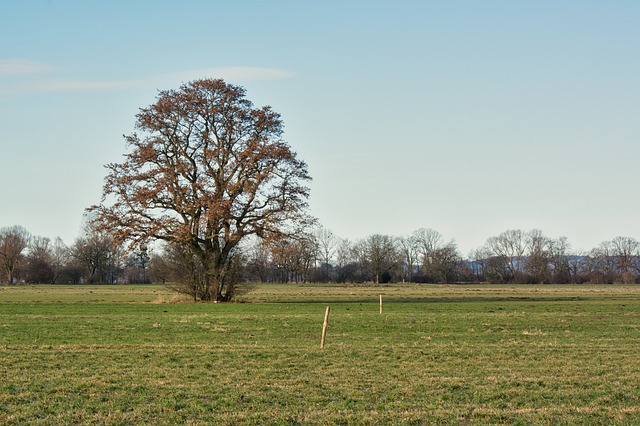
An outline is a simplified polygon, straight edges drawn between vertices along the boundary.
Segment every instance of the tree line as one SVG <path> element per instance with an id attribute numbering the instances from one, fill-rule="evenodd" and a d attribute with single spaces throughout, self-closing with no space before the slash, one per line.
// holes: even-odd
<path id="1" fill-rule="evenodd" d="M 339 238 L 329 230 L 321 227 L 301 238 L 283 240 L 274 245 L 257 243 L 251 246 L 246 254 L 246 278 L 255 281 L 294 282 L 383 283 L 394 282 L 431 283 L 467 283 L 584 284 L 640 283 L 640 242 L 634 238 L 618 236 L 586 252 L 573 251 L 567 237 L 549 238 L 540 230 L 508 230 L 487 239 L 485 243 L 464 257 L 460 252 L 454 240 L 446 240 L 437 230 L 421 228 L 406 236 L 394 236 L 374 234 L 357 241 Z"/>
<path id="2" fill-rule="evenodd" d="M 116 244 L 114 238 L 88 227 L 71 245 L 65 244 L 59 236 L 53 240 L 47 237 L 31 235 L 22 225 L 0 228 L 0 281 L 10 284 L 24 283 L 43 284 L 73 284 L 88 283 L 105 284 L 150 282 L 150 278 L 145 275 L 149 260 L 147 253 L 143 251 L 128 251 L 124 246 Z"/>
<path id="3" fill-rule="evenodd" d="M 527 283 L 531 284 L 562 283 L 640 283 L 640 241 L 630 237 L 617 237 L 585 252 L 574 252 L 567 238 L 549 238 L 539 230 L 509 230 L 488 238 L 484 244 L 465 256 L 460 253 L 454 240 L 446 240 L 437 230 L 421 228 L 406 236 L 393 236 L 377 234 L 355 241 L 338 237 L 330 230 L 318 225 L 307 232 L 275 240 L 252 239 L 241 244 L 234 255 L 236 280 L 240 283 L 281 282 L 387 283 L 393 282 L 430 283 Z M 193 288 L 179 283 L 194 272 L 185 261 L 185 255 L 176 244 L 132 247 L 117 243 L 115 238 L 87 223 L 82 233 L 71 245 L 67 245 L 59 238 L 52 240 L 46 237 L 32 235 L 20 225 L 0 228 L 0 281 L 11 284 L 25 283 L 68 284 L 163 283 L 173 285 L 180 291 L 194 296 Z"/>

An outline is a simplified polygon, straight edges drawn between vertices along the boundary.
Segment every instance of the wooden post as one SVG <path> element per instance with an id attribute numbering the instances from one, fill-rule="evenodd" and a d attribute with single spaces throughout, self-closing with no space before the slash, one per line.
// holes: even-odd
<path id="1" fill-rule="evenodd" d="M 379 301 L 380 299 L 379 305 L 380 303 L 380 314 L 384 313 L 383 312 L 383 301 L 382 294 L 380 294 Z"/>
<path id="2" fill-rule="evenodd" d="M 329 316 L 330 310 L 330 306 L 327 306 L 325 314 L 322 332 L 321 345 L 321 349 L 323 349 L 325 345 L 326 329 L 327 331 Z"/>

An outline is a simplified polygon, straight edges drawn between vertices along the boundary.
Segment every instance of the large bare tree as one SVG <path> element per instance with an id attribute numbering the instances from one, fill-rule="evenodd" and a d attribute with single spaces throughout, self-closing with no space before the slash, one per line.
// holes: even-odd
<path id="1" fill-rule="evenodd" d="M 122 163 L 109 164 L 101 204 L 90 208 L 97 213 L 97 224 L 120 240 L 130 240 L 137 244 L 149 239 L 157 239 L 179 244 L 199 278 L 188 286 L 194 297 L 201 300 L 226 301 L 233 297 L 236 264 L 234 255 L 241 240 L 250 235 L 271 238 L 294 233 L 298 224 L 311 221 L 306 212 L 309 190 L 306 184 L 310 179 L 306 165 L 283 139 L 283 124 L 279 115 L 269 107 L 255 108 L 245 96 L 244 88 L 229 84 L 219 79 L 202 79 L 183 84 L 179 89 L 159 92 L 156 103 L 138 112 L 136 126 L 138 132 L 125 137 L 130 149 Z"/>

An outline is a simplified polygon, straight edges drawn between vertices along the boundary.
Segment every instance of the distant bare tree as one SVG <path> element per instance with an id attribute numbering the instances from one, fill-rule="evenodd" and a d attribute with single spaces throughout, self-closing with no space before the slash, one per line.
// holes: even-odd
<path id="1" fill-rule="evenodd" d="M 517 281 L 521 278 L 523 265 L 523 259 L 526 250 L 525 233 L 521 230 L 507 230 L 499 235 L 489 238 L 484 246 L 494 262 L 499 262 L 504 270 L 503 279 L 507 281 Z"/>
<path id="2" fill-rule="evenodd" d="M 271 253 L 271 257 L 280 275 L 280 280 L 284 282 L 303 282 L 307 281 L 308 273 L 315 259 L 315 244 L 311 235 L 307 235 L 306 238 L 281 238 L 273 242 L 269 245 Z"/>
<path id="3" fill-rule="evenodd" d="M 489 254 L 484 246 L 473 250 L 471 252 L 468 256 L 471 262 L 471 267 L 475 281 L 483 281 L 486 279 L 488 259 L 493 255 Z"/>
<path id="4" fill-rule="evenodd" d="M 53 270 L 53 282 L 58 282 L 66 268 L 70 267 L 73 259 L 70 251 L 61 238 L 57 237 L 51 245 L 50 253 L 52 272 Z"/>
<path id="5" fill-rule="evenodd" d="M 326 280 L 331 279 L 329 269 L 339 241 L 332 231 L 321 226 L 316 229 L 314 234 L 318 252 L 318 256 L 321 263 L 321 271 L 322 277 Z"/>
<path id="6" fill-rule="evenodd" d="M 436 249 L 440 247 L 442 242 L 442 236 L 439 232 L 429 228 L 421 228 L 415 231 L 414 231 L 411 237 L 418 253 L 419 259 L 422 263 L 422 269 L 421 273 L 428 276 L 433 274 L 432 266 L 433 262 L 433 255 Z"/>
<path id="7" fill-rule="evenodd" d="M 566 283 L 576 283 L 576 274 L 573 274 L 571 265 L 572 257 L 569 253 L 570 249 L 570 245 L 566 237 L 561 237 L 557 239 L 552 239 L 548 241 L 549 259 L 549 263 L 553 276 L 553 283 L 563 284 Z"/>
<path id="8" fill-rule="evenodd" d="M 115 283 L 120 261 L 120 248 L 111 236 L 90 226 L 85 229 L 84 236 L 77 238 L 71 250 L 73 257 L 79 261 L 85 268 L 88 282 L 95 283 Z"/>
<path id="9" fill-rule="evenodd" d="M 31 238 L 28 251 L 26 272 L 27 282 L 34 283 L 53 283 L 55 278 L 55 274 L 53 269 L 52 262 L 51 248 L 50 239 L 45 237 L 36 236 Z"/>
<path id="10" fill-rule="evenodd" d="M 616 262 L 614 254 L 614 248 L 611 241 L 602 242 L 598 247 L 591 250 L 585 260 L 585 271 L 590 282 L 596 284 L 610 284 L 616 281 Z"/>
<path id="11" fill-rule="evenodd" d="M 150 282 L 149 277 L 149 271 L 150 253 L 149 248 L 145 245 L 141 245 L 136 247 L 132 250 L 125 254 L 125 260 L 126 266 L 123 275 L 125 281 L 131 284 L 145 284 Z"/>
<path id="12" fill-rule="evenodd" d="M 271 254 L 270 249 L 266 241 L 257 239 L 252 239 L 245 247 L 244 251 L 247 262 L 246 267 L 246 272 L 247 276 L 250 281 L 265 282 L 270 282 L 273 278 L 273 270 L 271 260 Z"/>
<path id="13" fill-rule="evenodd" d="M 393 273 L 398 265 L 398 255 L 392 237 L 386 235 L 374 234 L 359 243 L 359 253 L 362 263 L 369 272 L 373 281 L 377 284 L 383 282 L 389 282 Z"/>
<path id="14" fill-rule="evenodd" d="M 437 282 L 442 282 L 447 283 L 456 281 L 459 262 L 460 262 L 460 256 L 458 252 L 457 247 L 454 241 L 452 241 L 437 248 L 432 252 L 431 269 Z"/>
<path id="15" fill-rule="evenodd" d="M 617 270 L 621 275 L 622 281 L 629 283 L 635 281 L 636 275 L 636 265 L 637 265 L 640 248 L 640 244 L 635 238 L 618 236 L 614 238 L 611 242 L 612 255 L 614 256 Z"/>
<path id="16" fill-rule="evenodd" d="M 339 239 L 336 249 L 335 259 L 336 261 L 336 279 L 338 282 L 361 281 L 362 279 L 362 269 L 358 261 L 357 251 L 354 243 L 347 239 Z"/>
<path id="17" fill-rule="evenodd" d="M 396 240 L 397 249 L 399 254 L 402 258 L 404 265 L 402 273 L 402 277 L 403 281 L 412 282 L 413 278 L 415 265 L 418 260 L 418 248 L 416 239 L 409 237 L 398 237 Z"/>
<path id="18" fill-rule="evenodd" d="M 170 280 L 171 276 L 171 267 L 165 253 L 162 251 L 152 251 L 149 261 L 148 271 L 150 282 L 166 284 Z"/>
<path id="19" fill-rule="evenodd" d="M 7 283 L 14 284 L 17 278 L 17 273 L 23 261 L 25 248 L 27 248 L 30 240 L 30 236 L 27 230 L 20 226 L 13 226 L 0 229 L 0 265 L 6 274 Z"/>
<path id="20" fill-rule="evenodd" d="M 525 233 L 525 242 L 527 250 L 527 254 L 524 263 L 524 271 L 526 272 L 528 281 L 532 283 L 543 283 L 550 282 L 551 278 L 549 269 L 550 265 L 550 256 L 549 251 L 550 239 L 545 236 L 541 230 L 535 229 Z"/>
<path id="21" fill-rule="evenodd" d="M 309 282 L 309 274 L 311 270 L 316 263 L 317 259 L 317 246 L 313 235 L 308 234 L 296 237 L 293 243 L 293 261 L 295 275 L 294 276 L 294 282 Z"/>
<path id="22" fill-rule="evenodd" d="M 573 254 L 568 256 L 567 259 L 568 264 L 571 278 L 571 283 L 583 283 L 588 280 L 588 271 L 589 258 L 588 254 L 583 252 L 574 252 Z"/>
<path id="23" fill-rule="evenodd" d="M 633 238 L 619 236 L 610 241 L 604 241 L 597 247 L 591 250 L 585 258 L 585 271 L 590 282 L 595 283 L 611 283 L 616 282 L 631 283 L 636 281 L 639 266 L 640 247 L 640 243 Z"/>

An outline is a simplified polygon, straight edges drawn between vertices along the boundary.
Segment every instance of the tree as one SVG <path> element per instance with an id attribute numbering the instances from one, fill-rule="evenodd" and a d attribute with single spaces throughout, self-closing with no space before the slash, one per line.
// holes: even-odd
<path id="1" fill-rule="evenodd" d="M 166 253 L 162 252 L 162 253 L 153 252 L 149 259 L 148 273 L 151 282 L 166 284 L 169 280 L 171 276 L 171 267 L 170 263 L 167 258 Z"/>
<path id="2" fill-rule="evenodd" d="M 550 250 L 551 240 L 546 237 L 540 230 L 534 229 L 525 234 L 525 243 L 528 250 L 528 254 L 524 262 L 524 271 L 528 274 L 527 279 L 532 283 L 545 283 L 551 281 L 550 272 Z"/>
<path id="3" fill-rule="evenodd" d="M 404 264 L 403 266 L 402 277 L 403 281 L 413 282 L 414 268 L 416 263 L 418 250 L 415 238 L 409 237 L 400 237 L 396 239 L 397 248 Z"/>
<path id="4" fill-rule="evenodd" d="M 305 183 L 310 180 L 306 165 L 282 138 L 283 126 L 280 116 L 269 107 L 255 108 L 245 97 L 245 90 L 218 79 L 203 79 L 183 84 L 179 89 L 160 92 L 155 103 L 137 113 L 136 127 L 139 132 L 125 137 L 130 149 L 122 163 L 109 164 L 101 204 L 88 209 L 97 214 L 96 223 L 119 241 L 127 241 L 140 245 L 152 238 L 179 245 L 195 273 L 185 291 L 194 293 L 197 299 L 209 301 L 226 301 L 232 298 L 236 284 L 238 244 L 249 235 L 272 239 L 298 232 L 298 225 L 313 222 L 306 212 L 309 190 Z"/>
<path id="5" fill-rule="evenodd" d="M 591 250 L 587 258 L 587 263 L 586 267 L 588 274 L 588 278 L 591 283 L 598 284 L 610 284 L 616 281 L 617 277 L 616 270 L 616 260 L 614 254 L 614 248 L 611 241 L 604 241 L 597 247 Z"/>
<path id="6" fill-rule="evenodd" d="M 486 244 L 483 246 L 472 250 L 468 257 L 470 260 L 470 267 L 475 281 L 480 282 L 484 281 L 494 273 L 490 268 L 494 262 L 491 261 L 493 254 L 488 249 Z"/>
<path id="7" fill-rule="evenodd" d="M 386 235 L 374 234 L 359 243 L 358 248 L 359 256 L 363 265 L 368 271 L 375 284 L 386 283 L 391 280 L 391 276 L 399 262 L 398 257 L 393 238 Z"/>
<path id="8" fill-rule="evenodd" d="M 315 242 L 317 246 L 318 256 L 321 262 L 321 277 L 324 282 L 330 280 L 330 273 L 331 261 L 336 251 L 339 241 L 332 231 L 321 226 L 315 230 L 314 236 Z"/>
<path id="9" fill-rule="evenodd" d="M 51 265 L 53 272 L 53 282 L 59 282 L 65 271 L 70 272 L 73 258 L 69 249 L 60 237 L 58 237 L 54 240 L 50 249 Z M 66 277 L 70 280 L 71 277 Z"/>
<path id="10" fill-rule="evenodd" d="M 553 239 L 549 241 L 549 263 L 553 273 L 553 283 L 561 284 L 565 283 L 576 282 L 576 277 L 577 273 L 572 273 L 572 264 L 571 262 L 573 258 L 579 258 L 579 256 L 573 256 L 569 255 L 570 245 L 567 238 L 563 236 L 557 239 Z"/>
<path id="11" fill-rule="evenodd" d="M 142 245 L 129 253 L 126 259 L 126 268 L 124 272 L 124 277 L 125 281 L 131 284 L 145 284 L 149 283 L 148 270 L 150 259 L 149 250 L 146 245 Z"/>
<path id="12" fill-rule="evenodd" d="M 297 238 L 281 238 L 270 245 L 271 257 L 279 276 L 279 281 L 284 282 L 306 282 L 310 269 L 316 258 L 316 248 L 313 235 L 308 234 Z"/>
<path id="13" fill-rule="evenodd" d="M 429 228 L 427 229 L 421 228 L 415 231 L 414 231 L 411 237 L 413 240 L 422 262 L 421 274 L 425 277 L 434 275 L 434 271 L 432 269 L 433 257 L 434 251 L 441 246 L 442 236 L 439 232 Z"/>
<path id="14" fill-rule="evenodd" d="M 53 283 L 55 279 L 55 272 L 53 266 L 52 249 L 49 238 L 37 236 L 38 237 L 32 237 L 29 244 L 29 252 L 27 256 L 26 275 L 27 282 L 32 283 Z"/>
<path id="15" fill-rule="evenodd" d="M 247 263 L 245 267 L 245 272 L 248 280 L 258 282 L 268 282 L 273 280 L 272 261 L 270 248 L 266 242 L 262 240 L 250 239 L 250 242 L 244 251 L 245 251 L 247 259 Z"/>
<path id="16" fill-rule="evenodd" d="M 493 270 L 496 276 L 502 281 L 512 282 L 520 279 L 523 266 L 523 258 L 526 250 L 525 239 L 525 233 L 521 230 L 507 230 L 499 235 L 489 238 L 485 244 L 485 248 L 490 257 L 489 269 Z"/>
<path id="17" fill-rule="evenodd" d="M 621 281 L 625 283 L 633 283 L 636 278 L 636 270 L 640 248 L 640 244 L 635 238 L 618 236 L 611 241 L 612 253 L 615 259 L 617 272 L 619 272 Z"/>
<path id="18" fill-rule="evenodd" d="M 364 280 L 362 268 L 358 261 L 358 251 L 353 243 L 347 239 L 339 239 L 336 250 L 335 259 L 336 257 L 336 280 L 339 282 L 360 282 Z"/>
<path id="19" fill-rule="evenodd" d="M 0 264 L 5 274 L 8 283 L 13 284 L 17 278 L 17 273 L 23 261 L 23 253 L 30 241 L 30 236 L 27 230 L 20 226 L 13 226 L 0 229 Z"/>
<path id="20" fill-rule="evenodd" d="M 437 248 L 432 253 L 432 258 L 431 267 L 437 281 L 446 283 L 453 282 L 456 280 L 458 273 L 458 268 L 460 261 L 460 256 L 455 243 L 453 240 L 448 243 Z"/>
<path id="21" fill-rule="evenodd" d="M 91 283 L 107 283 L 111 284 L 117 281 L 116 277 L 118 273 L 119 266 L 119 248 L 112 237 L 98 230 L 91 230 L 90 232 L 86 232 L 84 236 L 77 238 L 72 248 L 72 255 L 79 263 L 83 265 L 87 281 Z"/>
<path id="22" fill-rule="evenodd" d="M 112 284 L 116 282 L 124 259 L 121 245 L 116 241 L 112 235 L 99 227 L 96 221 L 97 216 L 93 213 L 89 212 L 84 214 L 81 234 L 69 250 L 70 256 L 74 259 L 67 264 L 72 268 L 68 271 L 72 282 L 86 282 L 100 284 Z"/>

